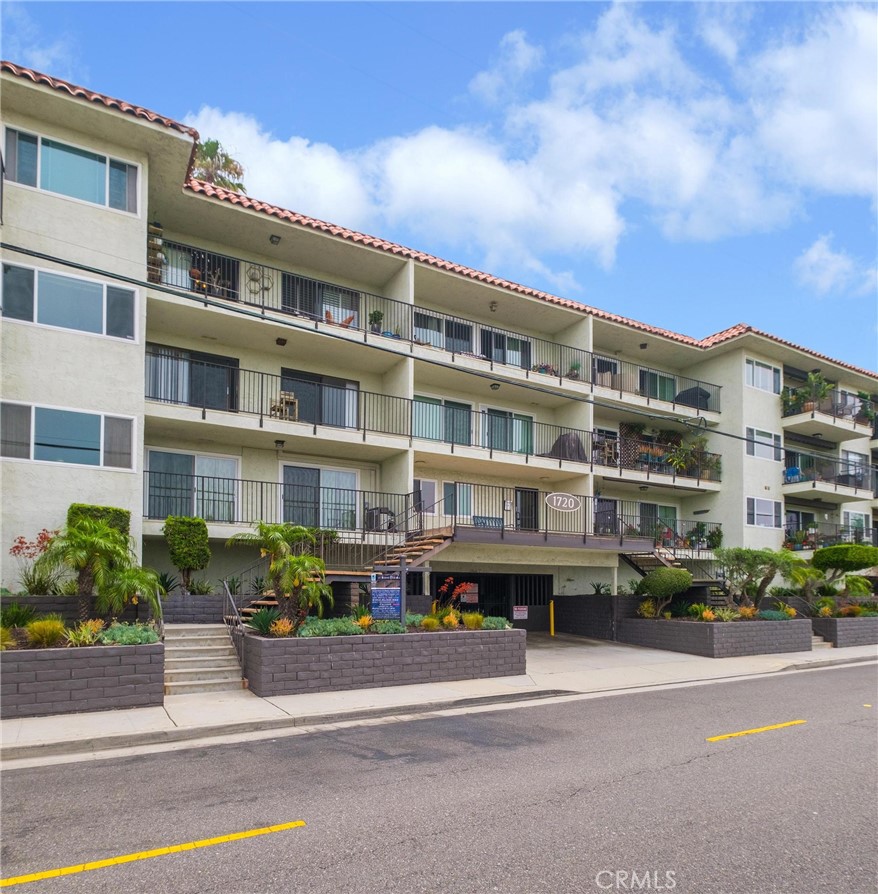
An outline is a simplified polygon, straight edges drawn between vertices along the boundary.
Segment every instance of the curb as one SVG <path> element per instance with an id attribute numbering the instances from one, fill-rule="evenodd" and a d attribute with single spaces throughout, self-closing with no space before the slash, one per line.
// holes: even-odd
<path id="1" fill-rule="evenodd" d="M 878 654 L 871 656 L 853 657 L 847 658 L 829 659 L 803 663 L 789 666 L 786 670 L 806 670 L 814 668 L 823 668 L 842 665 L 872 662 L 878 661 Z"/>
<path id="2" fill-rule="evenodd" d="M 0 747 L 0 761 L 87 753 L 148 745 L 172 743 L 260 731 L 328 725 L 335 723 L 404 715 L 433 713 L 445 710 L 512 702 L 533 701 L 550 698 L 575 696 L 581 694 L 574 691 L 553 689 L 456 699 L 423 703 L 335 712 L 319 715 L 292 716 L 212 726 L 191 727 L 89 738 Z"/>

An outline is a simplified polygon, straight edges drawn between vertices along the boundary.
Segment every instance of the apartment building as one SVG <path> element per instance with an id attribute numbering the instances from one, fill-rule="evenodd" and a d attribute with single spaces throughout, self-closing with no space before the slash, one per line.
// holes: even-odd
<path id="1" fill-rule="evenodd" d="M 478 585 L 480 607 L 511 616 L 513 606 L 544 607 L 551 596 L 591 592 L 594 584 L 624 583 L 660 563 L 681 562 L 709 584 L 716 545 L 803 547 L 874 536 L 877 375 L 742 325 L 699 340 L 586 306 L 190 179 L 196 133 L 177 121 L 9 63 L 2 63 L 3 184 L 0 445 L 2 500 L 2 584 L 15 590 L 18 568 L 7 552 L 14 537 L 61 526 L 71 501 L 127 507 L 144 564 L 171 571 L 161 529 L 168 514 L 205 517 L 215 553 L 206 577 L 240 572 L 254 556 L 224 547 L 228 537 L 257 521 L 286 521 L 335 530 L 339 540 L 322 544 L 331 580 L 343 587 L 366 580 L 374 562 L 405 549 L 411 569 L 409 591 L 430 594 L 449 576 Z"/>

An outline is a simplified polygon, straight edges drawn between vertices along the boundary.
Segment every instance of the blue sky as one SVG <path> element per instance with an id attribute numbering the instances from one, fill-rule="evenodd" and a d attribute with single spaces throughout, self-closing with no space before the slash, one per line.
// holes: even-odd
<path id="1" fill-rule="evenodd" d="M 245 164 L 250 195 L 567 297 L 699 338 L 741 321 L 867 369 L 878 369 L 878 231 L 878 25 L 875 5 L 804 3 L 729 4 L 481 3 L 6 3 L 3 8 L 3 57 L 192 123 L 204 137 L 217 137 Z"/>

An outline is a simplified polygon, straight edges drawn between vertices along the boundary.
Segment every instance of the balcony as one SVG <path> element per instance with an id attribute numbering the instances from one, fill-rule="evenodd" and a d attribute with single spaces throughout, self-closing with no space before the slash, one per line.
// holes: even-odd
<path id="1" fill-rule="evenodd" d="M 461 358 L 482 363 L 489 370 L 499 369 L 539 381 L 554 380 L 561 386 L 572 384 L 622 400 L 624 395 L 637 395 L 644 404 L 674 410 L 720 412 L 720 386 L 564 345 L 343 286 L 301 276 L 286 271 L 164 239 L 161 253 L 165 263 L 150 265 L 149 280 L 207 297 L 280 313 L 313 327 L 328 325 L 363 334 L 365 342 L 373 335 L 404 343 L 411 354 L 428 359 L 434 350 L 450 354 L 453 362 Z"/>
<path id="2" fill-rule="evenodd" d="M 824 397 L 811 395 L 807 386 L 797 388 L 786 387 L 781 395 L 782 405 L 783 427 L 785 431 L 816 437 L 821 437 L 830 442 L 837 443 L 864 437 L 874 437 L 878 405 L 864 393 L 855 393 L 834 389 Z"/>
<path id="3" fill-rule="evenodd" d="M 676 447 L 624 439 L 608 443 L 591 432 L 539 422 L 514 412 L 479 411 L 323 384 L 312 381 L 223 365 L 150 350 L 146 352 L 146 400 L 168 406 L 191 407 L 200 412 L 200 419 L 222 424 L 249 416 L 259 419 L 259 429 L 269 425 L 274 432 L 304 438 L 319 436 L 339 440 L 339 432 L 378 435 L 405 439 L 405 448 L 415 440 L 444 445 L 439 452 L 470 454 L 476 458 L 494 458 L 496 454 L 521 457 L 524 461 L 546 460 L 561 467 L 567 463 L 615 470 L 619 477 L 636 481 L 647 480 L 713 482 L 720 481 L 720 456 L 700 451 L 674 463 Z"/>
<path id="4" fill-rule="evenodd" d="M 868 465 L 842 461 L 818 455 L 787 451 L 783 476 L 783 495 L 838 504 L 856 500 L 869 500 L 873 497 L 875 472 Z"/>
<path id="5" fill-rule="evenodd" d="M 812 550 L 829 546 L 848 543 L 859 543 L 878 546 L 878 529 L 855 525 L 842 525 L 826 523 L 812 523 L 804 529 L 789 525 L 785 529 L 785 537 L 783 545 L 785 549 L 797 551 L 804 550 Z"/>

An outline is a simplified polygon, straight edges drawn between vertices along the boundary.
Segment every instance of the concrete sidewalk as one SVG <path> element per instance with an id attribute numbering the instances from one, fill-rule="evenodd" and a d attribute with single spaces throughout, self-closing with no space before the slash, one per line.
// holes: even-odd
<path id="1" fill-rule="evenodd" d="M 260 698 L 247 691 L 170 696 L 161 707 L 5 720 L 0 721 L 0 756 L 6 769 L 102 756 L 114 756 L 302 733 L 350 722 L 387 722 L 448 710 L 474 710 L 497 706 L 668 686 L 712 682 L 769 673 L 874 661 L 878 658 L 878 645 L 738 658 L 715 659 L 561 635 L 530 634 L 527 642 L 527 675 L 476 680 Z"/>

